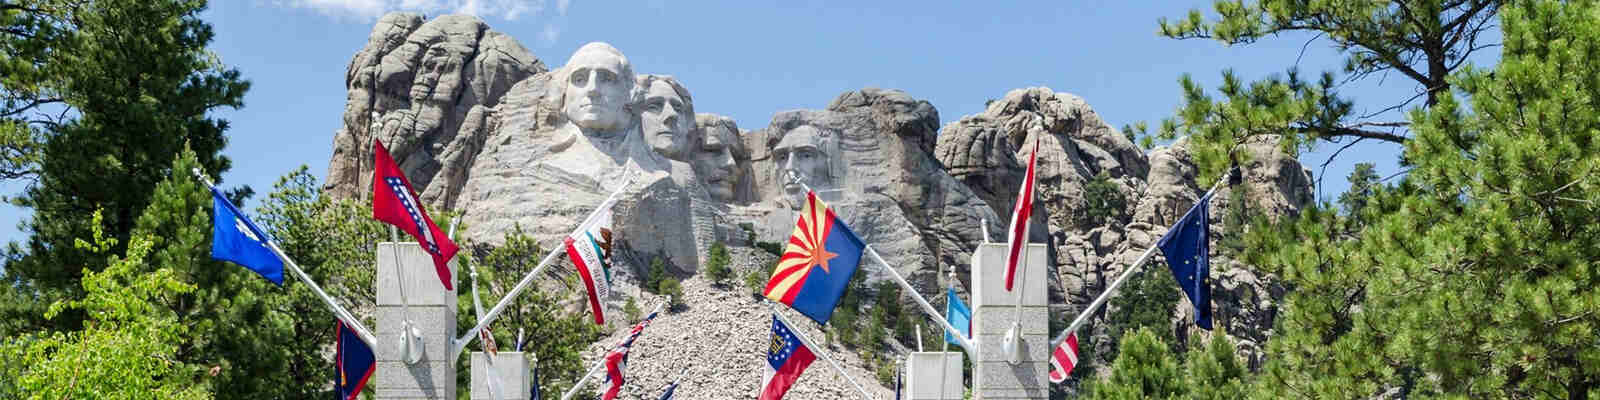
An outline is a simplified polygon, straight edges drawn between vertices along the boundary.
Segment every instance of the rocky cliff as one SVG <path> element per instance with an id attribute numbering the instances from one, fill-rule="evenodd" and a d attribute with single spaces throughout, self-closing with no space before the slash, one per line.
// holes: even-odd
<path id="1" fill-rule="evenodd" d="M 1081 97 L 1044 88 L 1014 89 L 979 112 L 941 127 L 936 107 L 901 90 L 870 88 L 842 93 L 823 109 L 778 111 L 765 128 L 744 132 L 728 118 L 694 111 L 689 88 L 669 76 L 637 74 L 620 50 L 604 44 L 589 44 L 554 71 L 512 40 L 471 17 L 445 16 L 427 22 L 417 15 L 393 14 L 383 17 L 349 68 L 344 126 L 336 133 L 327 186 L 336 197 L 362 197 L 367 190 L 371 139 L 387 143 L 432 210 L 463 210 L 466 240 L 492 244 L 517 225 L 552 247 L 613 189 L 631 181 L 615 211 L 622 284 L 634 285 L 651 260 L 661 259 L 687 281 L 689 307 L 658 322 L 653 343 L 634 357 L 648 371 L 689 371 L 695 384 L 721 388 L 703 398 L 739 396 L 751 390 L 759 375 L 710 372 L 756 370 L 767 329 L 766 309 L 741 291 L 712 288 L 696 276 L 710 242 L 722 242 L 734 247 L 736 270 L 770 270 L 772 259 L 754 256 L 756 243 L 786 243 L 805 192 L 811 189 L 936 306 L 943 306 L 944 269 L 954 268 L 964 289 L 972 272 L 968 261 L 987 223 L 991 241 L 1001 241 L 1034 143 L 1038 143 L 1038 186 L 1031 240 L 1050 245 L 1050 300 L 1058 323 L 1073 317 L 1161 236 L 1203 193 L 1184 140 L 1146 152 L 1108 124 Z M 1249 155 L 1241 185 L 1221 187 L 1211 214 L 1280 217 L 1294 214 L 1311 201 L 1309 172 L 1270 141 L 1242 147 Z M 1214 242 L 1212 276 L 1217 321 L 1240 340 L 1240 351 L 1259 363 L 1259 345 L 1269 338 L 1282 286 L 1234 260 Z M 849 393 L 824 367 L 814 366 L 806 377 L 827 385 L 806 393 L 832 397 Z M 1172 329 L 1186 338 L 1190 306 L 1183 300 L 1172 310 Z M 888 278 L 870 256 L 859 266 L 870 282 Z M 1221 217 L 1213 219 L 1214 241 L 1231 238 Z M 834 348 L 856 369 L 871 368 L 842 348 Z M 879 392 L 876 380 L 865 374 L 857 379 Z M 1087 334 L 1104 335 L 1101 324 L 1090 323 Z M 693 350 L 695 357 L 651 357 Z M 652 389 L 665 380 L 641 380 Z M 1145 273 L 1168 273 L 1158 266 Z"/>

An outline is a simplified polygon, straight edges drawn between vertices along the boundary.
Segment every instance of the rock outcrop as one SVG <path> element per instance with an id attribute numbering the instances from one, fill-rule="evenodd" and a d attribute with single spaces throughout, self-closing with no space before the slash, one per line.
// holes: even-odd
<path id="1" fill-rule="evenodd" d="M 980 224 L 987 220 L 995 230 L 1000 224 L 992 208 L 964 184 L 952 177 L 932 154 L 939 114 L 930 104 L 898 90 L 868 89 L 841 94 L 824 110 L 800 110 L 777 113 L 768 127 L 751 135 L 762 140 L 752 145 L 767 150 L 753 159 L 754 181 L 763 203 L 751 208 L 767 210 L 767 217 L 760 220 L 759 238 L 782 243 L 792 233 L 794 213 L 805 190 L 786 181 L 785 176 L 802 175 L 807 183 L 861 237 L 926 294 L 942 286 L 939 268 L 952 266 L 965 277 L 971 252 L 982 241 Z M 873 280 L 886 278 L 888 274 L 867 258 L 860 267 Z"/>
<path id="2" fill-rule="evenodd" d="M 1122 222 L 1133 209 L 1130 203 L 1098 219 L 1085 215 L 1088 183 L 1103 175 L 1125 199 L 1136 197 L 1151 166 L 1143 153 L 1125 136 L 1109 126 L 1080 97 L 1043 88 L 1016 89 L 988 105 L 983 113 L 966 117 L 945 127 L 938 140 L 937 155 L 946 168 L 987 202 L 1001 217 L 1010 217 L 1036 140 L 1039 148 L 1036 164 L 1037 189 L 1031 241 L 1051 244 L 1052 265 L 1051 302 L 1085 305 L 1099 292 L 1105 268 L 1115 262 L 1111 257 L 1124 236 Z M 991 240 L 1006 240 L 1003 236 Z"/>
<path id="3" fill-rule="evenodd" d="M 363 198 L 370 189 L 372 140 L 381 139 L 424 200 L 433 209 L 455 209 L 455 200 L 495 118 L 493 109 L 512 85 L 547 69 L 544 64 L 512 37 L 490 29 L 483 21 L 473 16 L 447 15 L 426 22 L 417 14 L 393 13 L 383 16 L 372 31 L 368 44 L 353 57 L 345 79 L 348 96 L 341 129 L 335 133 L 326 186 L 329 194 L 338 198 Z"/>
<path id="4" fill-rule="evenodd" d="M 1037 142 L 1037 195 L 1031 241 L 1050 244 L 1050 298 L 1056 319 L 1072 318 L 1167 230 L 1203 193 L 1185 139 L 1147 153 L 1103 120 L 1083 98 L 1045 88 L 1014 89 L 982 111 L 942 127 L 935 106 L 896 89 L 865 89 L 841 94 L 821 110 L 778 111 L 764 129 L 743 132 L 730 118 L 694 111 L 688 87 L 668 76 L 636 74 L 622 52 L 602 43 L 587 44 L 559 69 L 551 70 L 510 37 L 494 31 L 472 16 L 443 16 L 427 22 L 416 14 L 386 14 L 349 67 L 344 127 L 336 133 L 327 184 L 330 196 L 360 199 L 368 190 L 372 140 L 384 141 L 431 210 L 464 210 L 465 240 L 494 245 L 517 226 L 542 243 L 557 243 L 624 181 L 632 181 L 613 210 L 619 282 L 632 286 L 656 258 L 687 281 L 689 309 L 658 322 L 650 335 L 672 345 L 643 347 L 636 356 L 644 376 L 631 390 L 653 389 L 684 370 L 699 398 L 742 397 L 753 391 L 768 320 L 762 308 L 738 290 L 712 290 L 694 275 L 712 242 L 729 243 L 741 269 L 771 268 L 772 256 L 755 256 L 754 242 L 787 243 L 807 189 L 813 190 L 925 297 L 936 298 L 947 283 L 942 272 L 952 268 L 968 288 L 970 253 L 984 240 L 1001 241 L 1030 155 Z M 1214 242 L 1238 237 L 1224 216 L 1283 218 L 1311 202 L 1311 175 L 1273 142 L 1248 143 L 1242 184 L 1219 191 L 1212 204 Z M 1284 291 L 1275 278 L 1237 262 L 1220 243 L 1213 243 L 1212 283 L 1217 320 L 1257 364 Z M 815 366 L 793 396 L 847 396 L 853 390 L 834 379 L 815 378 L 826 370 Z M 1174 331 L 1188 330 L 1189 304 L 1182 300 L 1173 311 Z M 870 282 L 888 278 L 869 256 L 859 266 Z M 695 360 L 649 354 L 684 351 L 702 356 Z M 837 352 L 849 365 L 859 361 L 850 351 Z M 1092 323 L 1087 334 L 1104 335 L 1103 329 Z"/>

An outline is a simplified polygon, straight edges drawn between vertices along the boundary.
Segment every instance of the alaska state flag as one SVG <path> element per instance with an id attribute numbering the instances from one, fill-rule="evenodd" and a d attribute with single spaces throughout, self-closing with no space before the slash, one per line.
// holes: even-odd
<path id="1" fill-rule="evenodd" d="M 789 328 L 774 316 L 767 360 L 767 368 L 764 372 L 758 400 L 780 400 L 802 373 L 817 357 L 798 338 Z"/>
<path id="2" fill-rule="evenodd" d="M 435 268 L 445 290 L 453 290 L 451 272 L 448 262 L 459 250 L 458 246 L 445 235 L 429 217 L 405 176 L 380 141 L 374 140 L 373 218 L 394 226 L 414 237 L 425 252 L 432 256 Z"/>
<path id="3" fill-rule="evenodd" d="M 353 400 L 358 397 L 375 370 L 375 356 L 372 349 L 359 337 L 355 331 L 346 327 L 342 321 L 337 323 L 336 365 L 337 373 L 336 389 L 339 400 Z"/>
<path id="4" fill-rule="evenodd" d="M 947 292 L 947 300 L 946 319 L 950 325 L 960 331 L 961 334 L 967 338 L 971 338 L 971 311 L 959 298 L 954 288 L 949 288 Z M 960 341 L 953 335 L 949 332 L 945 332 L 945 338 L 946 342 L 957 346 L 961 345 Z"/>
<path id="5" fill-rule="evenodd" d="M 1209 206 L 1210 193 L 1197 200 L 1197 202 L 1178 223 L 1174 225 L 1158 243 L 1165 257 L 1173 276 L 1195 309 L 1195 321 L 1196 325 L 1207 330 L 1212 330 L 1212 312 L 1210 300 L 1210 288 L 1207 282 L 1209 271 Z"/>
<path id="6" fill-rule="evenodd" d="M 251 270 L 277 285 L 283 286 L 284 262 L 268 247 L 267 242 L 270 238 L 241 212 L 216 188 L 211 188 L 214 199 L 214 209 L 212 247 L 212 259 L 232 262 Z"/>
<path id="7" fill-rule="evenodd" d="M 832 210 L 818 198 L 814 192 L 808 192 L 806 205 L 802 210 L 786 250 L 778 262 L 764 292 L 767 298 L 786 304 L 820 324 L 826 324 L 859 264 L 865 245 Z"/>

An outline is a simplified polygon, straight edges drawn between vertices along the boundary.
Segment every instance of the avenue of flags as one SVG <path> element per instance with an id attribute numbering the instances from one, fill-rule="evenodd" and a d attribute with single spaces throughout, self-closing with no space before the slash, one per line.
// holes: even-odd
<path id="1" fill-rule="evenodd" d="M 810 189 L 785 248 L 763 290 L 764 297 L 787 306 L 822 326 L 827 324 L 863 259 L 870 256 L 887 270 L 945 328 L 945 341 L 970 350 L 972 313 L 953 286 L 947 289 L 946 307 L 942 317 L 831 209 Z M 372 335 L 346 310 L 321 291 L 275 244 L 267 232 L 255 224 L 208 181 L 213 198 L 212 258 L 238 264 L 282 287 L 286 266 L 323 298 L 336 317 L 335 367 L 337 375 L 334 387 L 340 399 L 357 399 L 376 367 Z M 1048 379 L 1055 384 L 1065 381 L 1079 362 L 1076 329 L 1154 250 L 1161 250 L 1176 281 L 1194 309 L 1196 327 L 1213 329 L 1209 283 L 1209 205 L 1214 189 L 1203 194 L 1160 240 L 1086 308 L 1050 346 Z M 454 290 L 449 262 L 461 249 L 433 222 L 403 173 L 380 142 L 374 141 L 373 218 L 407 232 L 433 260 L 435 272 L 446 290 Z M 611 316 L 606 305 L 612 290 L 612 197 L 563 240 L 564 253 L 579 275 L 596 325 L 606 325 Z M 812 349 L 805 338 L 774 311 L 759 399 L 780 400 L 818 356 L 833 362 L 822 349 Z M 976 273 L 1003 273 L 1006 291 L 1013 291 L 1030 232 L 1028 227 L 1034 202 L 1038 143 L 1035 139 L 1008 229 L 1004 271 L 972 271 Z M 659 312 L 652 312 L 631 329 L 628 336 L 600 360 L 608 386 L 600 398 L 610 400 L 619 396 L 625 381 L 624 369 L 634 342 Z M 504 306 L 498 306 L 464 337 L 484 340 L 484 349 L 491 355 L 498 352 L 486 325 Z M 676 380 L 664 389 L 661 399 L 670 399 L 678 386 Z M 532 272 L 507 298 L 524 288 Z M 531 397 L 540 398 L 537 377 Z"/>

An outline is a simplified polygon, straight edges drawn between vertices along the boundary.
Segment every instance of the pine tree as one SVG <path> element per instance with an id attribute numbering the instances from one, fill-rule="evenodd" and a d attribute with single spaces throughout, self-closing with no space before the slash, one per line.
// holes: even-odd
<path id="1" fill-rule="evenodd" d="M 1123 400 L 1142 399 L 1179 399 L 1186 394 L 1181 367 L 1177 358 L 1168 350 L 1168 346 L 1164 343 L 1148 328 L 1139 328 L 1125 336 L 1116 360 L 1112 365 L 1111 375 L 1105 380 L 1094 385 L 1093 394 L 1095 398 Z"/>
<path id="2" fill-rule="evenodd" d="M 1227 45 L 1245 45 L 1291 33 L 1316 34 L 1305 45 L 1319 41 L 1328 42 L 1346 58 L 1340 76 L 1330 71 L 1309 79 L 1291 65 L 1284 75 L 1250 82 L 1229 70 L 1223 71 L 1217 99 L 1186 74 L 1180 80 L 1184 101 L 1173 117 L 1163 121 L 1156 135 L 1144 135 L 1143 142 L 1148 146 L 1156 139 L 1171 140 L 1188 135 L 1203 187 L 1228 171 L 1230 164 L 1245 162 L 1248 155 L 1234 151 L 1237 145 L 1262 142 L 1275 144 L 1296 155 L 1321 143 L 1347 145 L 1367 140 L 1402 145 L 1410 140 L 1409 122 L 1387 119 L 1389 115 L 1365 110 L 1404 110 L 1408 107 L 1432 107 L 1453 87 L 1447 78 L 1477 52 L 1493 45 L 1481 42 L 1482 33 L 1494 29 L 1493 18 L 1503 0 L 1404 0 L 1349 2 L 1263 0 L 1247 1 L 1217 1 L 1214 6 L 1217 18 L 1209 21 L 1199 9 L 1175 20 L 1161 19 L 1158 33 L 1174 39 L 1212 39 Z M 1343 82 L 1390 78 L 1402 78 L 1418 87 L 1419 95 L 1396 99 L 1381 99 L 1360 105 L 1337 92 Z M 1127 129 L 1143 132 L 1142 124 Z"/>
<path id="3" fill-rule="evenodd" d="M 1285 277 L 1294 287 L 1279 318 L 1279 333 L 1269 344 L 1271 362 L 1258 390 L 1264 397 L 1339 398 L 1449 396 L 1467 398 L 1593 398 L 1600 392 L 1600 279 L 1594 267 L 1600 253 L 1600 181 L 1594 179 L 1600 165 L 1600 66 L 1600 3 L 1593 1 L 1524 1 L 1505 6 L 1501 18 L 1504 40 L 1500 64 L 1492 69 L 1465 67 L 1449 81 L 1456 90 L 1437 93 L 1434 107 L 1410 113 L 1416 136 L 1407 142 L 1404 157 L 1413 167 L 1396 187 L 1376 189 L 1364 206 L 1369 225 L 1357 232 L 1343 230 L 1338 216 L 1328 212 L 1311 213 L 1284 231 L 1252 235 L 1253 246 L 1264 251 L 1252 261 Z"/>
<path id="4" fill-rule="evenodd" d="M 23 172 L 36 181 L 12 202 L 34 213 L 22 226 L 27 242 L 8 247 L 5 271 L 29 292 L 41 293 L 40 302 L 77 297 L 81 290 L 78 280 L 84 270 L 99 271 L 106 261 L 73 246 L 74 239 L 90 236 L 92 227 L 85 216 L 96 208 L 104 210 L 105 234 L 125 244 L 157 183 L 169 175 L 189 172 L 168 170 L 171 160 L 187 146 L 195 151 L 199 167 L 214 177 L 229 168 L 229 160 L 221 155 L 228 123 L 207 114 L 223 107 L 239 108 L 249 84 L 234 70 L 219 64 L 206 47 L 213 38 L 212 28 L 198 17 L 207 2 L 200 0 L 41 0 L 20 3 L 0 0 L 4 29 L 0 29 L 0 82 L 6 119 L 0 122 L 0 134 L 8 143 L 1 143 L 0 168 L 17 170 L 10 163 L 21 162 Z M 51 322 L 56 327 L 75 330 L 83 316 L 70 312 Z M 24 120 L 26 132 L 17 132 L 20 115 L 37 115 L 41 109 L 65 116 Z"/>

